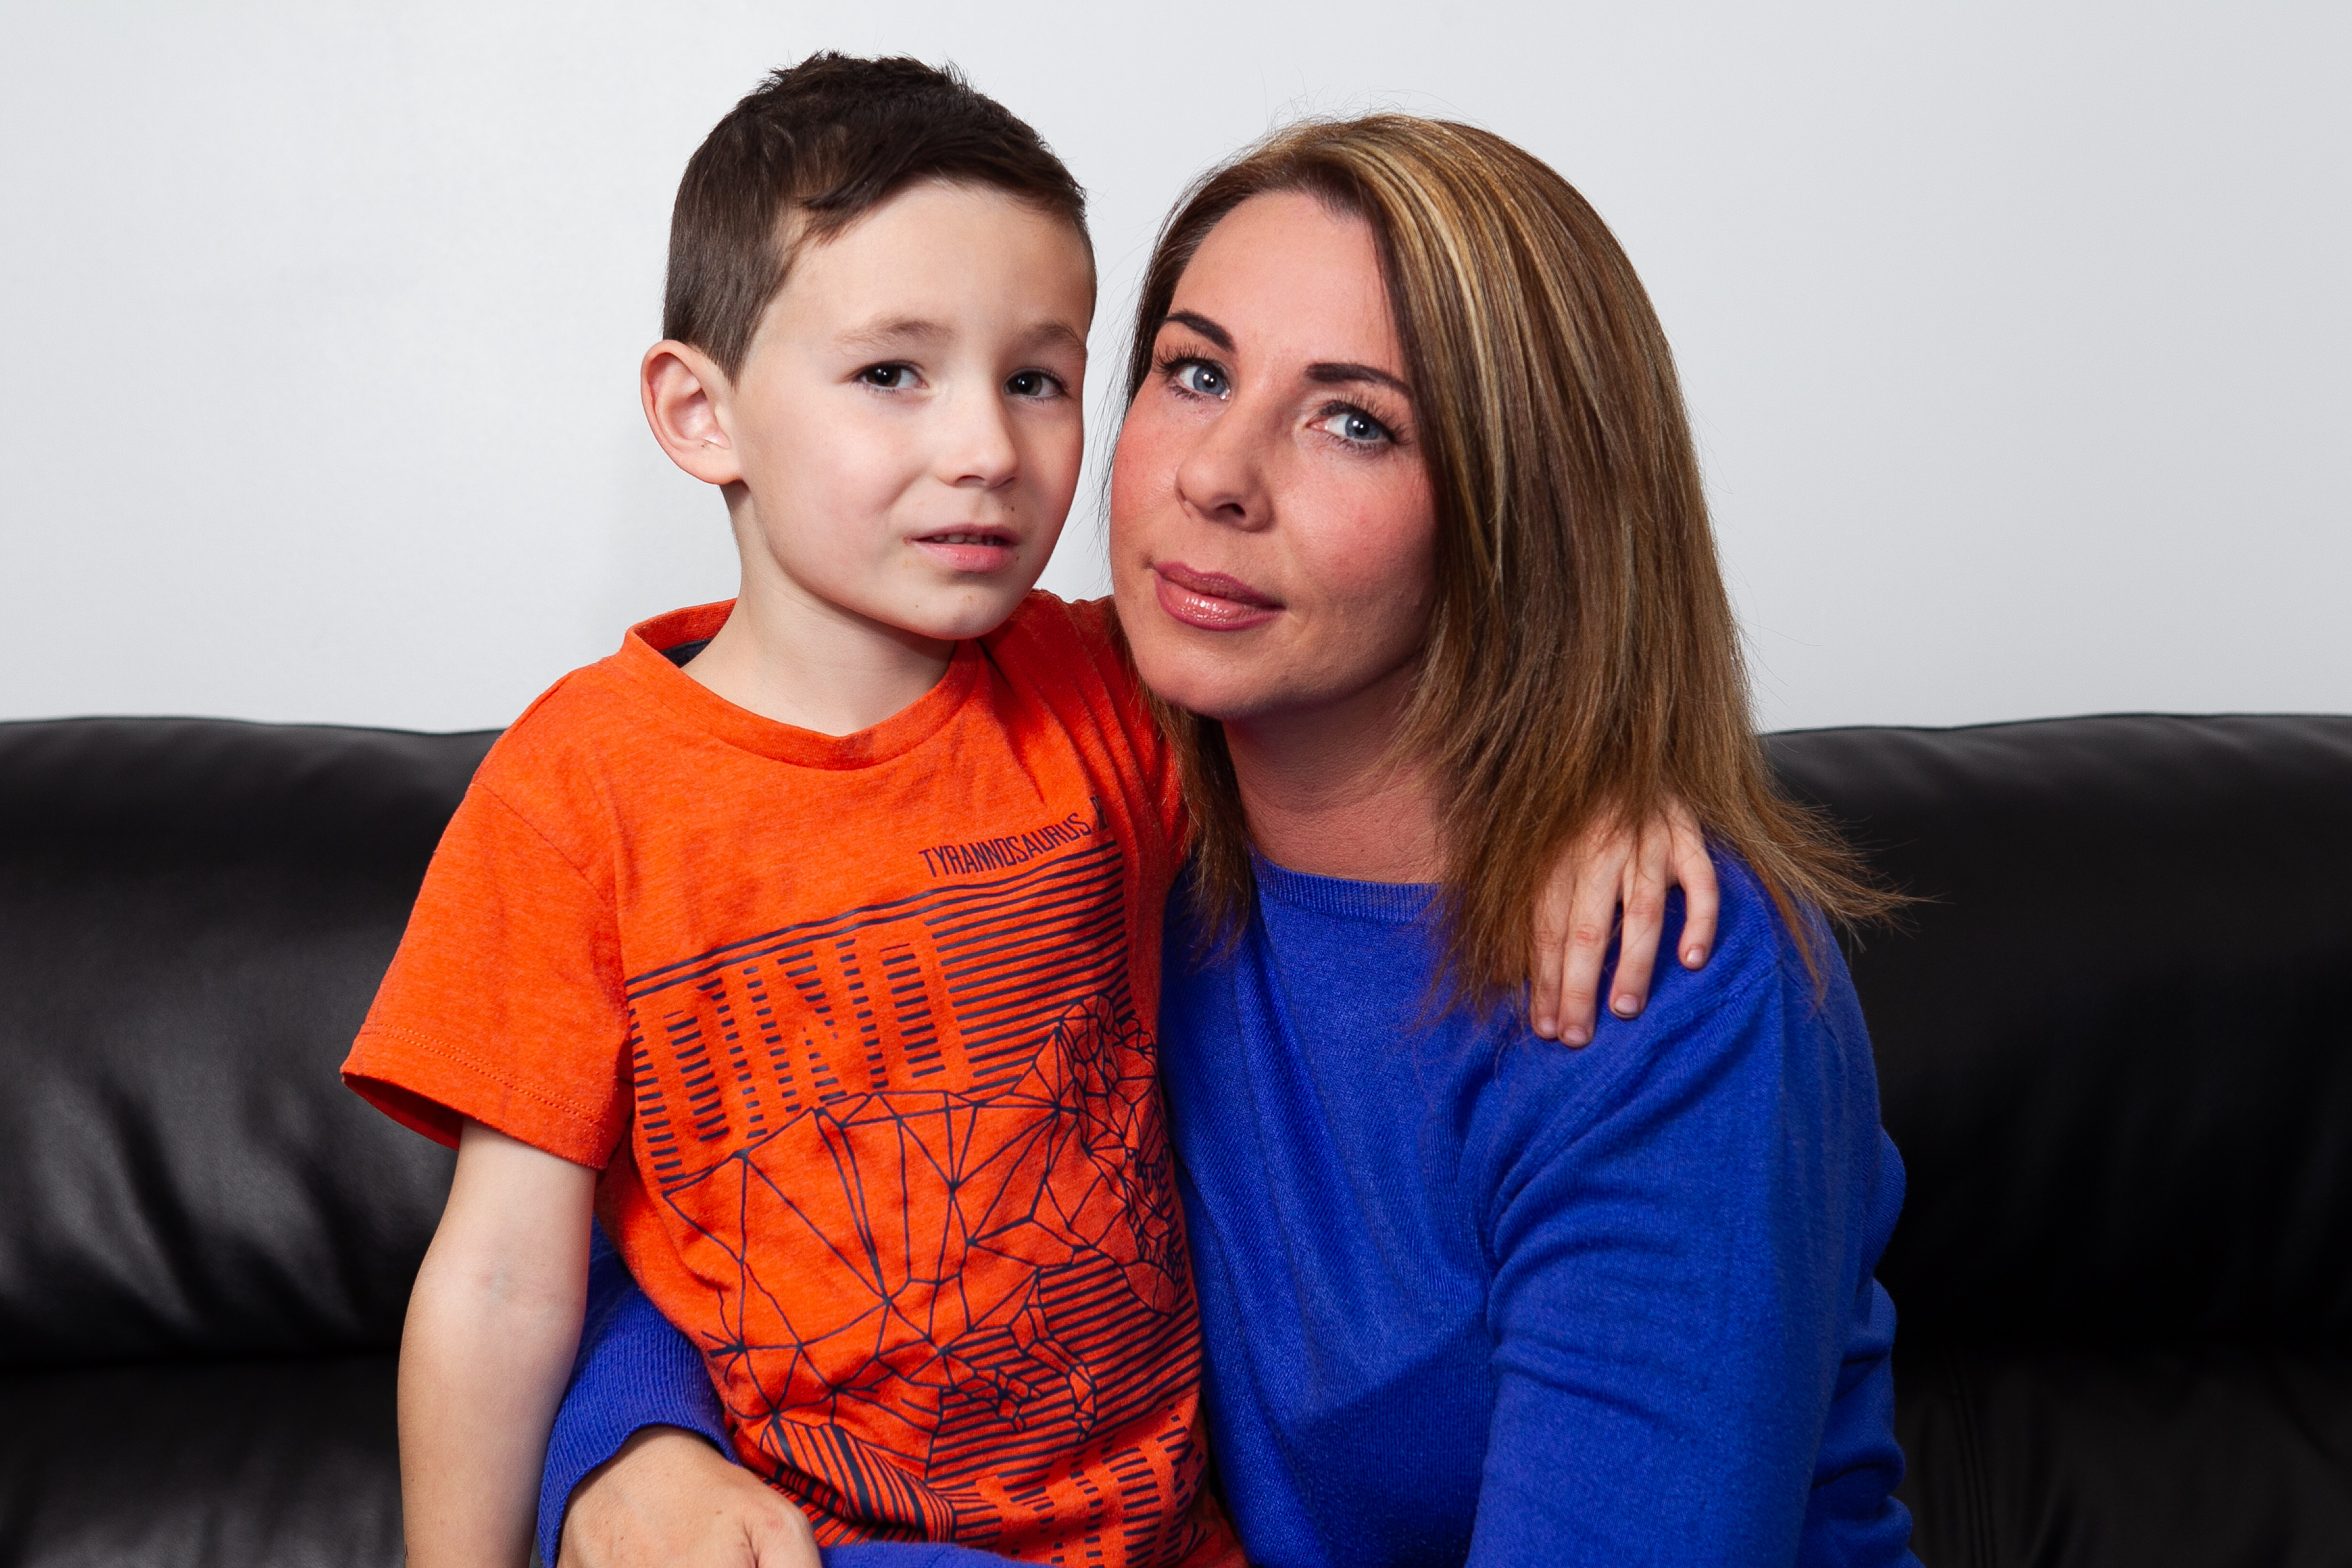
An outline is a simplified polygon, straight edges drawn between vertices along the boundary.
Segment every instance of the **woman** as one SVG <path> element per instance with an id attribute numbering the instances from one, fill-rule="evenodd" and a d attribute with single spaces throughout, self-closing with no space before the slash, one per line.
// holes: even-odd
<path id="1" fill-rule="evenodd" d="M 1873 1067 L 1850 983 L 1822 921 L 1880 907 L 1817 826 L 1773 796 L 1753 730 L 1672 361 L 1645 295 L 1606 228 L 1559 176 L 1498 137 L 1461 126 L 1390 116 L 1290 130 L 1204 180 L 1168 224 L 1146 278 L 1113 481 L 1111 556 L 1121 622 L 1181 754 L 1195 833 L 1192 881 L 1171 913 L 1162 1058 L 1208 1349 L 1207 1402 L 1221 1485 L 1255 1563 L 1902 1563 L 1909 1560 L 1891 1423 L 1892 1307 L 1871 1276 L 1901 1201 L 1901 1165 L 1878 1126 Z M 1581 1053 L 1537 1046 L 1507 1001 L 1525 985 L 1538 868 L 1594 823 L 1648 820 L 1678 796 L 1718 847 L 1722 929 L 1705 973 L 1668 970 L 1640 1021 L 1606 1020 Z M 677 1437 L 650 1463 L 625 1458 L 578 1495 L 602 1549 L 677 1542 L 701 1521 L 753 1540 L 764 1490 Z"/>

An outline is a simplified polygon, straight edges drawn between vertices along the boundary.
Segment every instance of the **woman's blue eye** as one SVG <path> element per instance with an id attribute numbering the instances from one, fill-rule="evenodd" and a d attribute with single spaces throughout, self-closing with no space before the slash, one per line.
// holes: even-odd
<path id="1" fill-rule="evenodd" d="M 1177 373 L 1178 383 L 1184 390 L 1213 397 L 1223 397 L 1228 389 L 1224 374 L 1213 366 L 1197 361 L 1179 367 Z"/>
<path id="2" fill-rule="evenodd" d="M 1338 409 L 1328 413 L 1318 423 L 1318 427 L 1351 443 L 1369 445 L 1393 440 L 1392 433 L 1377 420 L 1360 409 Z"/>

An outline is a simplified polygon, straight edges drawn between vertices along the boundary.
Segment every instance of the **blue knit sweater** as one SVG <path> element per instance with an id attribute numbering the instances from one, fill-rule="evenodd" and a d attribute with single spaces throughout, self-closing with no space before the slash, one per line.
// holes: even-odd
<path id="1" fill-rule="evenodd" d="M 1873 1062 L 1850 982 L 1832 951 L 1818 987 L 1773 909 L 1744 868 L 1719 860 L 1725 903 L 1717 953 L 1697 974 L 1666 965 L 1639 1021 L 1603 1020 L 1592 1046 L 1573 1051 L 1461 1010 L 1426 1017 L 1439 932 L 1429 889 L 1312 878 L 1259 863 L 1259 914 L 1232 954 L 1196 965 L 1181 898 L 1171 908 L 1160 1036 L 1205 1336 L 1210 1428 L 1220 1480 L 1253 1563 L 1274 1568 L 1329 1564 L 1909 1563 L 1907 1512 L 1890 1495 L 1903 1463 L 1891 1434 L 1893 1308 L 1871 1275 L 1901 1203 L 1902 1167 L 1879 1126 Z M 690 1352 L 621 1278 L 599 1286 L 597 1328 L 550 1450 L 548 1525 L 577 1480 L 636 1426 L 661 1420 L 717 1434 L 716 1405 Z M 826 1553 L 835 1568 L 992 1562 L 940 1547 L 861 1547 Z"/>

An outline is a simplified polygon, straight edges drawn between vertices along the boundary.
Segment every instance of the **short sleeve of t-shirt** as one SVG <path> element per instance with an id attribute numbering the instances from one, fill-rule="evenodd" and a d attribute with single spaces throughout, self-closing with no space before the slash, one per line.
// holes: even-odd
<path id="1" fill-rule="evenodd" d="M 342 1071 L 346 1083 L 396 1121 L 451 1145 L 464 1120 L 475 1121 L 576 1163 L 602 1169 L 627 1128 L 626 1047 L 628 1032 L 619 945 L 611 903 L 483 778 L 477 778 L 436 849 L 403 942 Z M 495 752 L 484 775 L 498 772 Z"/>

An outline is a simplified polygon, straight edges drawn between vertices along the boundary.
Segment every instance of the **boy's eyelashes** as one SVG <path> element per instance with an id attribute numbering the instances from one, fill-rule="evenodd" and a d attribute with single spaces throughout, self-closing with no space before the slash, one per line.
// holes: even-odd
<path id="1" fill-rule="evenodd" d="M 1005 381 L 1005 390 L 1017 397 L 1038 399 L 1066 395 L 1068 388 L 1062 377 L 1051 372 L 1035 369 L 1018 371 Z"/>
<path id="2" fill-rule="evenodd" d="M 1067 382 L 1059 374 L 1051 371 L 1032 368 L 1016 371 L 1003 382 L 1003 389 L 1015 397 L 1029 400 L 1042 400 L 1068 395 Z M 863 367 L 852 378 L 857 384 L 887 391 L 908 390 L 922 382 L 919 368 L 904 362 L 888 362 Z"/>

